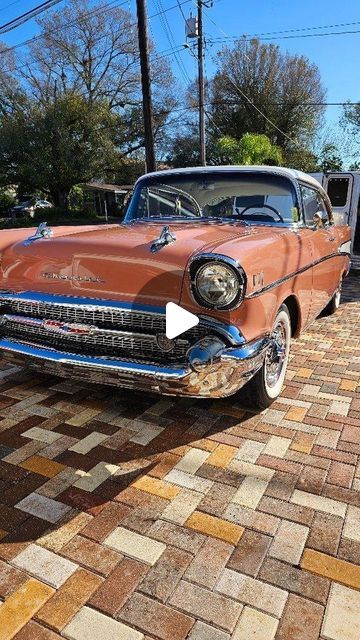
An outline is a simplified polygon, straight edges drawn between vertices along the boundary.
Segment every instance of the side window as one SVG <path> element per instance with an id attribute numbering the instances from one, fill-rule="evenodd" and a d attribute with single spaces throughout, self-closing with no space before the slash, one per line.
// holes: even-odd
<path id="1" fill-rule="evenodd" d="M 320 194 L 317 190 L 310 187 L 301 186 L 301 191 L 304 208 L 305 222 L 307 226 L 311 227 L 315 226 L 321 228 L 329 221 L 329 217 L 325 202 Z"/>
<path id="2" fill-rule="evenodd" d="M 342 178 L 329 178 L 327 186 L 327 192 L 331 201 L 332 205 L 335 207 L 345 207 L 348 201 L 350 183 L 350 179 L 341 177 Z"/>

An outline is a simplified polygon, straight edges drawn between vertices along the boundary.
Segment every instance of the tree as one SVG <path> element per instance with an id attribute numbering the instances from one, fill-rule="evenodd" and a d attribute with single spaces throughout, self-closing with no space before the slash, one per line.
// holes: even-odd
<path id="1" fill-rule="evenodd" d="M 360 133 L 360 102 L 354 105 L 349 104 L 345 104 L 343 112 L 343 117 L 347 123 L 352 129 L 354 133 Z"/>
<path id="2" fill-rule="evenodd" d="M 349 170 L 352 171 L 360 171 L 360 162 L 358 161 L 356 161 L 349 166 Z"/>
<path id="3" fill-rule="evenodd" d="M 108 171 L 115 157 L 113 140 L 116 132 L 117 118 L 109 109 L 107 104 L 90 104 L 79 96 L 65 95 L 48 104 L 30 104 L 27 112 L 16 112 L 4 118 L 0 132 L 0 156 L 8 167 L 7 178 L 9 183 L 19 184 L 20 190 L 27 192 L 41 190 L 49 195 L 57 206 L 67 206 L 69 192 L 75 184 L 86 182 Z"/>
<path id="4" fill-rule="evenodd" d="M 318 158 L 314 152 L 305 147 L 300 146 L 294 147 L 288 148 L 284 151 L 284 166 L 292 168 L 309 173 L 319 171 Z"/>
<path id="5" fill-rule="evenodd" d="M 343 165 L 341 156 L 335 144 L 327 143 L 322 149 L 318 160 L 320 168 L 324 173 L 329 172 L 334 172 L 343 170 Z"/>
<path id="6" fill-rule="evenodd" d="M 224 157 L 225 161 L 231 164 L 254 165 L 281 165 L 282 161 L 282 157 L 281 150 L 270 142 L 269 138 L 265 135 L 247 133 L 239 140 L 229 137 L 222 137 L 218 142 L 220 151 Z"/>
<path id="7" fill-rule="evenodd" d="M 227 135 L 239 140 L 246 133 L 266 134 L 273 143 L 283 148 L 292 146 L 294 140 L 307 146 L 320 124 L 324 109 L 321 105 L 326 95 L 321 83 L 319 69 L 305 57 L 281 52 L 278 46 L 271 44 L 262 44 L 256 39 L 249 41 L 240 38 L 232 47 L 226 46 L 217 54 L 217 69 L 212 83 L 211 102 L 211 114 L 216 126 Z"/>
<path id="8" fill-rule="evenodd" d="M 30 44 L 23 57 L 4 50 L 0 56 L 0 178 L 3 183 L 27 185 L 27 190 L 40 188 L 52 196 L 56 204 L 66 205 L 70 189 L 77 183 L 106 177 L 115 171 L 114 163 L 138 153 L 144 146 L 141 90 L 136 18 L 119 6 L 109 6 L 87 0 L 74 0 L 59 10 L 48 13 L 38 21 L 41 34 Z M 175 102 L 176 88 L 167 59 L 158 59 L 154 65 L 153 85 L 156 92 L 155 109 L 155 133 L 160 136 Z"/>

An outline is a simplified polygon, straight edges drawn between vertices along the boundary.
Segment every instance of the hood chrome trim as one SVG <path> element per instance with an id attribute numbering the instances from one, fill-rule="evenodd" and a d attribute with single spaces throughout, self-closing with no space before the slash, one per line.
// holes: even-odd
<path id="1" fill-rule="evenodd" d="M 171 232 L 169 226 L 164 226 L 159 236 L 151 245 L 150 249 L 151 253 L 155 253 L 162 249 L 163 247 L 176 241 L 176 237 L 174 233 Z"/>
<path id="2" fill-rule="evenodd" d="M 24 242 L 24 246 L 28 246 L 34 242 L 40 239 L 49 239 L 53 236 L 53 232 L 52 229 L 47 226 L 47 222 L 43 222 L 41 223 L 40 223 L 35 233 L 27 238 Z"/>

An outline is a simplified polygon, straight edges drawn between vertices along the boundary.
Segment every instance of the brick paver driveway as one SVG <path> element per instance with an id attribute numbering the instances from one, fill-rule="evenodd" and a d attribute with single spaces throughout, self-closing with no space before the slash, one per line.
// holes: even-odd
<path id="1" fill-rule="evenodd" d="M 53 640 L 62 637 L 78 640 L 185 640 L 272 640 L 360 640 L 360 407 L 359 388 L 360 356 L 360 277 L 348 279 L 341 308 L 334 317 L 318 320 L 293 346 L 287 381 L 280 399 L 270 409 L 259 414 L 246 413 L 234 399 L 213 402 L 172 399 L 65 382 L 2 366 L 0 373 L 0 640 Z"/>

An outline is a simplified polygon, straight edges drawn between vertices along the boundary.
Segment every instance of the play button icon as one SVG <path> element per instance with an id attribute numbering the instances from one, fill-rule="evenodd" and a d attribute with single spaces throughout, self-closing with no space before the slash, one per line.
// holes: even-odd
<path id="1" fill-rule="evenodd" d="M 199 318 L 195 315 L 182 308 L 174 303 L 170 302 L 166 304 L 166 337 L 169 339 L 173 339 L 190 329 L 196 326 L 199 322 Z"/>

